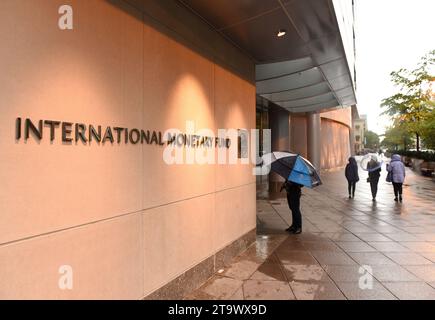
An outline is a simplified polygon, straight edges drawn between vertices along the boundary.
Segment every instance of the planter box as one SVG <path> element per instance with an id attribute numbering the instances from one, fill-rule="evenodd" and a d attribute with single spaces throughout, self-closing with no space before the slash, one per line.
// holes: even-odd
<path id="1" fill-rule="evenodd" d="M 412 159 L 410 157 L 402 156 L 401 155 L 401 159 L 405 166 L 410 167 L 411 167 L 412 163 Z"/>
<path id="2" fill-rule="evenodd" d="M 435 162 L 428 162 L 424 161 L 420 166 L 420 171 L 422 175 L 431 177 L 432 175 L 435 171 Z"/>
<path id="3" fill-rule="evenodd" d="M 413 169 L 420 172 L 420 168 L 421 166 L 424 162 L 424 160 L 420 159 L 413 158 L 411 159 L 412 167 Z"/>

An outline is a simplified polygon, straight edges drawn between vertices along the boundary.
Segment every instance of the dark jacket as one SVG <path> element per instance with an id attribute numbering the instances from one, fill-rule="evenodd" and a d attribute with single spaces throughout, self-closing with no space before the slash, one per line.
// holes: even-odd
<path id="1" fill-rule="evenodd" d="M 349 163 L 347 165 L 345 169 L 345 173 L 346 179 L 350 182 L 358 182 L 359 180 L 358 170 L 358 166 L 356 161 L 354 157 L 350 157 L 349 159 Z"/>
<path id="2" fill-rule="evenodd" d="M 375 179 L 373 180 L 379 179 L 381 170 L 381 168 L 380 168 L 373 171 L 369 171 L 369 173 L 368 174 L 370 179 Z M 379 164 L 378 162 L 374 160 L 370 160 L 367 167 L 369 170 L 373 168 L 375 168 L 379 166 Z"/>
<path id="3" fill-rule="evenodd" d="M 283 187 L 290 196 L 295 196 L 297 197 L 301 195 L 301 189 L 303 186 L 299 184 L 287 180 L 283 185 Z"/>

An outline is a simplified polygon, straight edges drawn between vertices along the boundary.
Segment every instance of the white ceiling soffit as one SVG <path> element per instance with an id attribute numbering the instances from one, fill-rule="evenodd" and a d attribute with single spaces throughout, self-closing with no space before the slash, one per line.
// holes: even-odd
<path id="1" fill-rule="evenodd" d="M 215 1 L 193 0 L 177 0 L 183 5 L 197 14 L 213 28 L 251 57 L 256 62 L 256 80 L 257 94 L 292 112 L 307 112 L 352 105 L 356 103 L 354 87 L 337 19 L 342 19 L 332 0 L 223 0 Z M 287 34 L 279 39 L 276 34 L 279 29 L 285 29 Z"/>

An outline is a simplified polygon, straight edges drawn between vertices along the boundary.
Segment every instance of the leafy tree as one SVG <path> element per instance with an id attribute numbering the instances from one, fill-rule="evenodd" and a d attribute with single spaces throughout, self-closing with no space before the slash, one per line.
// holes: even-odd
<path id="1" fill-rule="evenodd" d="M 435 80 L 435 76 L 432 70 L 435 64 L 435 49 L 422 57 L 416 69 L 412 70 L 408 70 L 403 68 L 397 71 L 391 72 L 391 80 L 399 90 L 397 93 L 387 98 L 383 99 L 381 106 L 387 109 L 383 113 L 391 116 L 395 122 L 406 122 L 406 129 L 416 137 L 416 150 L 420 151 L 420 137 L 426 133 L 425 129 L 427 125 L 426 121 L 433 114 L 435 105 L 434 100 L 434 96 L 432 90 L 432 84 Z"/>
<path id="2" fill-rule="evenodd" d="M 401 149 L 403 150 L 407 150 L 411 147 L 414 142 L 412 138 L 408 128 L 406 126 L 406 122 L 395 121 L 394 125 L 387 129 L 385 133 L 384 138 L 381 144 L 384 147 L 391 150 L 397 150 Z"/>
<path id="3" fill-rule="evenodd" d="M 424 122 L 422 125 L 422 133 L 424 146 L 429 149 L 435 150 L 435 112 L 432 112 Z"/>
<path id="4" fill-rule="evenodd" d="M 366 140 L 364 145 L 366 148 L 373 149 L 373 150 L 378 149 L 380 145 L 379 141 L 380 141 L 379 137 L 375 132 L 369 131 L 365 131 L 364 135 Z"/>

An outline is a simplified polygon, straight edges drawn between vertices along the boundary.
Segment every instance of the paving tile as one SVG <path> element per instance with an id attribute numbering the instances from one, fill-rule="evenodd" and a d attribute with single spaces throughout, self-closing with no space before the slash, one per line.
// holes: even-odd
<path id="1" fill-rule="evenodd" d="M 224 273 L 222 275 L 226 276 L 227 277 L 242 280 L 249 279 L 252 274 L 257 270 L 260 265 L 259 263 L 248 260 L 242 259 L 244 260 L 237 261 L 233 263 L 229 267 L 225 269 Z"/>
<path id="2" fill-rule="evenodd" d="M 376 279 L 382 282 L 396 282 L 421 281 L 415 275 L 407 270 L 403 267 L 398 265 L 393 266 L 373 265 L 369 268 L 365 267 Z"/>
<path id="3" fill-rule="evenodd" d="M 392 240 L 397 241 L 404 241 L 417 242 L 422 240 L 414 235 L 407 233 L 390 233 L 386 236 Z"/>
<path id="4" fill-rule="evenodd" d="M 356 235 L 359 239 L 368 242 L 368 241 L 375 242 L 391 242 L 391 239 L 379 233 L 361 233 Z"/>
<path id="5" fill-rule="evenodd" d="M 294 300 L 295 297 L 291 290 L 289 285 L 287 282 L 277 281 L 246 280 L 243 284 L 243 288 L 244 296 L 245 300 Z"/>
<path id="6" fill-rule="evenodd" d="M 349 226 L 351 227 L 346 227 L 346 231 L 347 230 L 353 233 L 374 233 L 375 231 L 375 230 L 366 226 L 358 227 L 360 226 Z"/>
<path id="7" fill-rule="evenodd" d="M 243 288 L 242 287 L 238 289 L 228 300 L 244 300 Z"/>
<path id="8" fill-rule="evenodd" d="M 384 254 L 399 265 L 425 265 L 432 264 L 432 262 L 431 261 L 416 253 L 408 252 L 410 253 L 400 253 L 388 252 Z"/>
<path id="9" fill-rule="evenodd" d="M 435 300 L 435 289 L 429 285 L 423 282 L 384 282 L 383 285 L 391 292 L 397 297 L 402 300 Z"/>
<path id="10" fill-rule="evenodd" d="M 380 233 L 388 235 L 388 234 L 392 233 L 396 233 L 401 231 L 403 231 L 398 228 L 391 226 L 373 226 L 372 228 L 376 231 L 380 232 Z"/>
<path id="11" fill-rule="evenodd" d="M 301 241 L 299 241 L 295 239 L 289 239 L 291 238 L 287 239 L 276 249 L 276 252 L 285 251 L 289 252 L 290 251 L 307 251 L 307 250 Z"/>
<path id="12" fill-rule="evenodd" d="M 330 281 L 329 277 L 324 270 L 320 265 L 283 265 L 286 277 L 289 282 L 294 281 Z"/>
<path id="13" fill-rule="evenodd" d="M 294 281 L 289 283 L 295 295 L 297 300 L 345 300 L 345 297 L 332 281 L 330 282 L 298 282 Z"/>
<path id="14" fill-rule="evenodd" d="M 359 283 L 360 282 L 336 282 L 337 286 L 343 292 L 347 299 L 352 300 L 397 300 L 397 298 L 377 281 L 373 281 L 372 288 L 361 289 Z"/>
<path id="15" fill-rule="evenodd" d="M 427 242 L 400 242 L 400 244 L 416 252 L 426 252 L 435 253 L 435 245 L 432 244 Z"/>
<path id="16" fill-rule="evenodd" d="M 326 235 L 330 240 L 337 241 L 345 242 L 350 241 L 350 242 L 355 241 L 360 241 L 360 239 L 358 237 L 351 233 L 325 233 L 325 237 Z"/>
<path id="17" fill-rule="evenodd" d="M 330 241 L 315 242 L 311 241 L 304 241 L 303 243 L 302 241 L 304 248 L 305 246 L 306 250 L 313 251 L 331 251 L 329 252 L 336 251 L 342 251 L 334 242 Z"/>
<path id="18" fill-rule="evenodd" d="M 356 263 L 349 255 L 344 252 L 340 252 L 318 251 L 312 251 L 311 253 L 318 262 L 322 265 L 356 265 Z"/>
<path id="19" fill-rule="evenodd" d="M 283 272 L 281 265 L 273 263 L 263 263 L 258 269 L 258 270 L 254 272 L 250 278 L 250 279 L 261 280 L 269 280 L 282 281 L 286 281 L 286 278 Z"/>
<path id="20" fill-rule="evenodd" d="M 423 234 L 417 234 L 416 236 L 422 240 L 427 241 L 435 241 L 435 233 L 425 233 Z"/>
<path id="21" fill-rule="evenodd" d="M 281 262 L 282 264 L 305 265 L 314 265 L 318 264 L 317 262 L 309 252 L 305 251 L 277 251 L 276 255 Z"/>
<path id="22" fill-rule="evenodd" d="M 225 277 L 215 276 L 205 283 L 199 290 L 201 292 L 207 295 L 216 299 L 228 299 L 234 295 L 239 288 L 243 285 L 243 281 L 235 279 Z"/>
<path id="23" fill-rule="evenodd" d="M 411 250 L 403 246 L 396 242 L 391 241 L 393 242 L 391 242 L 368 242 L 369 245 L 373 247 L 377 250 L 381 252 L 408 252 Z"/>
<path id="24" fill-rule="evenodd" d="M 421 255 L 425 257 L 427 259 L 433 262 L 434 264 L 435 262 L 435 253 L 421 253 Z"/>
<path id="25" fill-rule="evenodd" d="M 396 265 L 396 263 L 387 257 L 383 254 L 379 252 L 350 252 L 349 254 L 358 264 L 363 265 L 367 265 L 371 266 L 378 265 Z"/>
<path id="26" fill-rule="evenodd" d="M 336 242 L 337 245 L 346 252 L 376 252 L 376 249 L 375 249 L 367 244 L 367 243 L 361 241 L 359 242 Z"/>
<path id="27" fill-rule="evenodd" d="M 333 281 L 338 282 L 355 282 L 359 281 L 359 280 L 363 274 L 367 274 L 367 270 L 366 272 L 362 267 L 358 265 L 347 266 L 325 265 L 327 266 L 323 266 L 328 275 L 332 278 Z"/>
<path id="28" fill-rule="evenodd" d="M 365 289 L 361 289 L 358 282 L 338 282 L 336 283 L 339 288 L 349 300 L 397 300 L 397 298 L 392 294 L 378 282 L 374 281 L 371 289 L 369 288 Z"/>
<path id="29" fill-rule="evenodd" d="M 217 300 L 217 298 L 213 296 L 206 294 L 206 293 L 199 290 L 197 290 L 192 293 L 191 294 L 184 297 L 183 300 Z"/>
<path id="30" fill-rule="evenodd" d="M 433 263 L 432 265 L 418 266 L 406 266 L 404 267 L 422 280 L 428 282 L 435 282 L 435 266 Z"/>

